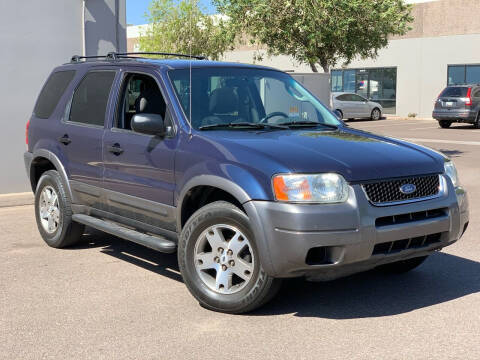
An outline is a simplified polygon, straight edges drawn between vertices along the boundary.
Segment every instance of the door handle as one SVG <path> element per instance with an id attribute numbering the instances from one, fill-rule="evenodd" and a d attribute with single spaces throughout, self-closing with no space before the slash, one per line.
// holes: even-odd
<path id="1" fill-rule="evenodd" d="M 109 146 L 108 147 L 108 151 L 112 153 L 117 156 L 123 153 L 124 150 L 122 149 L 118 143 L 113 144 L 115 145 Z"/>
<path id="2" fill-rule="evenodd" d="M 69 134 L 66 134 L 64 135 L 58 139 L 59 142 L 65 145 L 67 145 L 71 143 L 71 141 L 68 135 Z"/>

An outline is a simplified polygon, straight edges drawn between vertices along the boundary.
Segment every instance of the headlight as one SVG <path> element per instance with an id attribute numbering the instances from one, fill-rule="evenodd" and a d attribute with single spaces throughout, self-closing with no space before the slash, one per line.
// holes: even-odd
<path id="1" fill-rule="evenodd" d="M 275 197 L 277 201 L 294 202 L 327 203 L 334 203 L 345 202 L 348 197 L 348 184 L 342 176 L 334 173 L 326 173 L 324 174 L 294 174 L 276 175 L 273 179 L 273 186 Z"/>
<path id="2" fill-rule="evenodd" d="M 449 160 L 444 163 L 444 169 L 445 175 L 447 175 L 451 180 L 455 188 L 459 186 L 459 183 L 457 171 L 455 166 L 453 162 Z"/>

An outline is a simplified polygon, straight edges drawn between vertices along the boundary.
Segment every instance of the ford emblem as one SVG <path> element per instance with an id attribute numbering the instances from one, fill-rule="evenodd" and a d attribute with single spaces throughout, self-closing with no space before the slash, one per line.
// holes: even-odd
<path id="1" fill-rule="evenodd" d="M 413 184 L 404 184 L 399 188 L 400 192 L 406 195 L 414 193 L 416 190 L 416 186 Z"/>

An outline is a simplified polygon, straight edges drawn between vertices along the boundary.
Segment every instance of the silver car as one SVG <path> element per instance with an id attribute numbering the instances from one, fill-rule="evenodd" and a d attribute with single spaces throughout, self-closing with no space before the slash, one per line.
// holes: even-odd
<path id="1" fill-rule="evenodd" d="M 369 100 L 355 93 L 332 93 L 332 110 L 336 112 L 340 118 L 345 119 L 365 118 L 367 119 L 378 120 L 381 118 L 383 110 L 382 106 L 378 103 Z"/>

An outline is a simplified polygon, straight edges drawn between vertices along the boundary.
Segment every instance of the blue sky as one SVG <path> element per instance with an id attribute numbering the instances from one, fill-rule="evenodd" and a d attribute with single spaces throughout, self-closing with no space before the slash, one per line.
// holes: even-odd
<path id="1" fill-rule="evenodd" d="M 131 24 L 136 25 L 143 24 L 146 22 L 144 18 L 144 14 L 146 11 L 151 0 L 126 0 L 126 10 L 127 24 Z M 200 0 L 200 4 L 206 9 L 208 13 L 215 13 L 215 8 L 210 0 Z"/>

